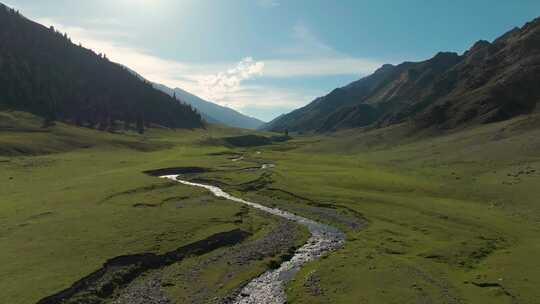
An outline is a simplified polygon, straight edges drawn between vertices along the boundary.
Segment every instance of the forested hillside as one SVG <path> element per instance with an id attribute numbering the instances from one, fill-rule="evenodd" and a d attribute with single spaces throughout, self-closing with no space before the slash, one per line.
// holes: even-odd
<path id="1" fill-rule="evenodd" d="M 108 60 L 106 56 L 72 43 L 68 35 L 57 32 L 53 27 L 47 28 L 28 19 L 0 3 L 0 108 L 27 111 L 44 117 L 45 122 L 60 120 L 105 130 L 112 128 L 121 122 L 124 127 L 135 127 L 140 131 L 150 124 L 156 124 L 172 128 L 194 128 L 201 127 L 203 123 L 200 115 L 188 105 L 179 103 L 170 96 L 153 88 L 151 84 L 141 80 L 121 66 Z"/>

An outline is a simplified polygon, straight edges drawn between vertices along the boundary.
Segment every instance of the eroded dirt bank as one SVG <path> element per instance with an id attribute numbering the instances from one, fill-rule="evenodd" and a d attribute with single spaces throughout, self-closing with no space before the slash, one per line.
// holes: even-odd
<path id="1" fill-rule="evenodd" d="M 154 269 L 158 269 L 182 260 L 186 257 L 192 255 L 201 255 L 212 251 L 221 247 L 234 245 L 240 243 L 248 237 L 251 233 L 238 229 L 234 230 L 215 234 L 207 238 L 187 245 L 161 255 L 149 253 L 121 256 L 108 260 L 101 268 L 75 283 L 70 287 L 55 294 L 42 299 L 36 304 L 97 303 L 103 303 L 106 299 L 110 297 L 118 290 L 124 287 L 143 273 Z"/>

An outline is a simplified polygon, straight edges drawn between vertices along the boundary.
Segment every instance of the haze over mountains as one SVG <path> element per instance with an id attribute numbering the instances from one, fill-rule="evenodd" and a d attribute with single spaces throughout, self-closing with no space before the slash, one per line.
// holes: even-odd
<path id="1" fill-rule="evenodd" d="M 540 78 L 540 17 L 520 28 L 514 28 L 491 43 L 487 41 L 479 41 L 463 54 L 441 52 L 428 60 L 420 62 L 407 62 L 397 65 L 384 65 L 371 75 L 338 89 L 325 96 L 318 98 L 308 105 L 276 119 L 264 126 L 265 130 L 280 131 L 285 130 L 303 132 L 325 132 L 348 128 L 372 126 L 381 127 L 412 120 L 418 128 L 433 127 L 445 129 L 458 127 L 463 125 L 494 122 L 504 120 L 522 114 L 530 113 L 536 109 L 540 100 L 540 86 L 538 82 Z"/>
<path id="2" fill-rule="evenodd" d="M 180 88 L 173 89 L 162 84 L 156 83 L 152 83 L 152 86 L 156 89 L 165 93 L 172 97 L 174 97 L 180 102 L 191 106 L 198 111 L 206 122 L 214 124 L 220 124 L 232 127 L 251 129 L 256 129 L 263 126 L 266 123 L 260 120 L 240 113 L 234 110 L 203 99 Z M 130 72 L 145 82 L 151 83 L 151 82 L 135 71 L 128 67 L 124 67 Z"/>
<path id="3" fill-rule="evenodd" d="M 256 129 L 262 126 L 264 122 L 260 120 L 240 113 L 234 110 L 203 99 L 180 88 L 173 89 L 161 84 L 154 84 L 155 88 L 168 94 L 171 96 L 175 96 L 180 100 L 192 106 L 199 111 L 205 120 L 210 123 L 216 123 L 239 128 Z"/>

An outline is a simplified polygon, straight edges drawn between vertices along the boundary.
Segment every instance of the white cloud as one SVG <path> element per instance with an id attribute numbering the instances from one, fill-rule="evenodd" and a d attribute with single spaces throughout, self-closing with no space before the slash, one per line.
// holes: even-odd
<path id="1" fill-rule="evenodd" d="M 251 78 L 262 75 L 265 63 L 260 61 L 254 61 L 252 57 L 247 57 L 237 63 L 236 67 L 229 69 L 225 72 L 221 72 L 216 74 L 203 77 L 199 82 L 199 85 L 204 93 L 202 94 L 213 100 L 220 101 L 226 96 L 236 92 L 240 90 L 242 82 Z"/>

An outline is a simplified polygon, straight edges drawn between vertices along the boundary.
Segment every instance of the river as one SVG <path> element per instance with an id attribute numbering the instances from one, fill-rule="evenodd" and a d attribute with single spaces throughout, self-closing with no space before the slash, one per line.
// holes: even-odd
<path id="1" fill-rule="evenodd" d="M 242 304 L 281 304 L 286 303 L 285 285 L 291 280 L 304 264 L 342 247 L 345 241 L 345 234 L 334 227 L 323 224 L 276 208 L 272 208 L 232 196 L 221 189 L 215 186 L 191 182 L 179 179 L 179 175 L 166 175 L 161 177 L 175 181 L 185 185 L 207 189 L 215 196 L 231 200 L 298 223 L 305 226 L 309 229 L 311 236 L 306 243 L 302 247 L 298 249 L 290 260 L 282 263 L 279 268 L 267 271 L 244 286 L 236 298 L 233 303 Z"/>

